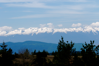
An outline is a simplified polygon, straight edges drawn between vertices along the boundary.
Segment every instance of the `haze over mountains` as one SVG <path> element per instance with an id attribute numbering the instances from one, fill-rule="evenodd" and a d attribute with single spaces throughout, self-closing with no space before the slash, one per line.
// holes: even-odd
<path id="1" fill-rule="evenodd" d="M 4 43 L 9 46 L 6 48 L 10 48 L 13 49 L 13 52 L 17 52 L 17 54 L 19 50 L 28 49 L 31 51 L 32 51 L 36 50 L 38 53 L 39 49 L 41 51 L 45 50 L 49 52 L 50 53 L 57 50 L 57 48 L 58 44 L 52 43 L 48 43 L 36 41 L 27 41 L 23 42 L 15 42 L 17 43 L 9 42 Z M 82 43 L 75 43 L 74 48 L 76 48 L 76 51 L 80 51 L 81 46 L 82 48 Z M 2 44 L 1 42 L 0 45 Z"/>
<path id="2" fill-rule="evenodd" d="M 19 52 L 17 51 L 25 48 L 26 48 L 32 51 L 34 51 L 36 48 L 37 51 L 40 50 L 42 51 L 45 50 L 49 52 L 51 52 L 57 50 L 57 46 L 60 39 L 61 41 L 61 35 L 63 37 L 65 42 L 67 41 L 71 42 L 71 40 L 74 44 L 75 42 L 74 48 L 76 48 L 76 51 L 80 51 L 81 46 L 82 48 L 82 43 L 83 45 L 86 41 L 86 43 L 90 43 L 90 40 L 95 40 L 95 43 L 93 44 L 98 45 L 99 43 L 98 39 L 99 40 L 98 34 L 95 34 L 91 32 L 90 33 L 86 32 L 85 33 L 81 32 L 69 32 L 66 34 L 67 33 L 62 33 L 58 32 L 54 34 L 52 33 L 40 33 L 36 35 L 37 34 L 33 34 L 33 37 L 30 33 L 30 35 L 18 35 L 4 36 L 0 36 L 0 44 L 2 44 L 4 40 L 4 42 L 8 45 L 8 49 L 10 46 L 12 48 L 14 52 Z"/>
<path id="3" fill-rule="evenodd" d="M 94 44 L 98 45 L 99 43 L 99 38 L 98 34 L 95 34 L 91 32 L 88 33 L 88 32 L 83 33 L 85 32 L 72 32 L 64 33 L 58 32 L 54 34 L 52 33 L 40 33 L 36 35 L 37 34 L 33 34 L 33 37 L 31 34 L 27 35 L 16 35 L 4 36 L 0 36 L 0 43 L 4 42 L 2 41 L 7 42 L 18 42 L 31 41 L 39 41 L 43 42 L 52 43 L 58 44 L 58 43 L 61 38 L 62 35 L 64 39 L 64 41 L 69 41 L 70 42 L 71 41 L 75 43 L 86 43 L 84 42 L 90 43 L 90 40 L 95 40 L 95 43 Z"/>

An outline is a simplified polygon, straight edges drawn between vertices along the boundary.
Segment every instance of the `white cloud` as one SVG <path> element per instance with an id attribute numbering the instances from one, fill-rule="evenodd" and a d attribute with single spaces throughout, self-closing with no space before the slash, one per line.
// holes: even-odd
<path id="1" fill-rule="evenodd" d="M 17 16 L 13 17 L 12 18 L 12 19 L 16 19 L 29 18 L 36 18 L 51 17 L 57 17 L 58 14 L 58 17 L 66 15 L 65 16 L 67 15 L 65 14 L 86 14 L 91 13 L 93 12 L 88 12 L 90 11 L 90 7 L 91 8 L 95 8 L 98 7 L 99 8 L 97 4 L 92 4 L 88 3 L 89 4 L 83 3 L 88 1 L 86 0 L 0 0 L 0 3 L 3 3 L 1 2 L 6 3 L 4 4 L 10 7 L 20 7 L 35 8 L 43 8 L 43 13 L 42 12 L 38 12 L 40 13 L 35 15 L 30 15 L 15 17 Z M 66 4 L 63 2 L 84 2 L 81 4 L 75 4 L 77 3 L 70 5 L 72 4 Z M 23 11 L 26 12 L 32 12 L 30 11 Z M 49 10 L 44 10 L 44 8 L 47 9 Z M 53 3 L 55 5 L 50 5 Z M 89 10 L 89 11 L 86 10 L 84 9 L 88 9 Z M 39 11 L 42 10 L 42 9 L 39 9 Z M 37 11 L 36 13 L 38 13 Z M 61 4 L 62 3 L 64 4 Z"/>
<path id="2" fill-rule="evenodd" d="M 64 25 L 60 24 L 59 23 L 58 27 L 62 27 Z"/>
<path id="3" fill-rule="evenodd" d="M 8 31 L 12 30 L 12 27 L 6 26 L 2 26 L 4 27 L 0 27 L 0 31 Z"/>
<path id="4" fill-rule="evenodd" d="M 87 2 L 87 0 L 69 0 L 67 1 L 74 2 Z"/>
<path id="5" fill-rule="evenodd" d="M 37 32 L 36 33 L 36 34 L 41 33 L 45 33 L 45 32 L 49 33 L 52 32 L 52 28 L 49 28 L 45 27 L 43 28 L 39 28 Z"/>
<path id="6" fill-rule="evenodd" d="M 81 23 L 76 23 L 78 24 L 72 24 L 72 27 L 77 27 L 81 26 Z"/>
<path id="7" fill-rule="evenodd" d="M 97 31 L 99 31 L 99 27 L 97 27 L 93 28 Z"/>
<path id="8" fill-rule="evenodd" d="M 25 11 L 21 11 L 24 12 L 34 12 L 32 11 L 27 10 Z"/>
<path id="9" fill-rule="evenodd" d="M 39 24 L 43 27 L 38 28 L 38 27 L 22 28 L 20 28 L 13 30 L 12 31 L 12 27 L 4 26 L 5 27 L 0 27 L 0 36 L 6 36 L 19 34 L 17 35 L 27 35 L 31 34 L 34 35 L 32 34 L 46 33 L 53 33 L 53 34 L 57 32 L 61 32 L 65 33 L 72 32 L 91 32 L 92 30 L 93 33 L 97 33 L 99 30 L 98 22 L 94 23 L 93 23 L 89 25 L 80 27 L 82 25 L 80 23 L 73 25 L 76 27 L 74 28 L 60 28 L 62 29 L 57 28 L 53 28 L 54 25 L 51 23 L 43 24 Z M 48 27 L 45 27 L 46 26 Z M 77 28 L 77 26 L 78 26 L 78 27 Z"/>
<path id="10" fill-rule="evenodd" d="M 0 36 L 5 36 L 6 32 L 7 31 L 0 31 Z"/>
<path id="11" fill-rule="evenodd" d="M 27 3 L 15 4 L 6 4 L 7 6 L 14 7 L 26 7 L 39 8 L 53 8 L 53 7 L 45 5 L 46 4 L 42 3 L 34 1 L 35 2 Z"/>
<path id="12" fill-rule="evenodd" d="M 14 2 L 33 2 L 37 1 L 42 2 L 87 2 L 87 0 L 0 0 L 1 3 Z"/>
<path id="13" fill-rule="evenodd" d="M 40 24 L 41 29 L 42 28 L 46 26 L 46 24 Z"/>
<path id="14" fill-rule="evenodd" d="M 30 15 L 18 17 L 13 17 L 9 19 L 17 19 L 30 18 L 37 18 L 50 17 L 59 17 L 57 15 L 47 14 L 38 14 L 34 15 Z"/>
<path id="15" fill-rule="evenodd" d="M 24 35 L 28 34 L 26 35 L 30 34 L 33 34 L 37 32 L 38 28 L 27 28 L 29 29 L 25 29 L 22 34 L 26 34 Z"/>
<path id="16" fill-rule="evenodd" d="M 34 2 L 34 0 L 0 0 L 1 3 L 10 3 L 17 2 L 15 3 L 22 2 Z"/>
<path id="17" fill-rule="evenodd" d="M 22 31 L 20 30 L 14 30 L 9 32 L 5 35 L 13 35 L 17 34 L 21 35 Z"/>
<path id="18" fill-rule="evenodd" d="M 58 10 L 48 11 L 48 13 L 52 13 L 57 14 L 55 13 L 62 14 L 84 14 L 86 12 L 82 12 L 70 10 L 66 9 L 68 10 Z"/>
<path id="19" fill-rule="evenodd" d="M 47 23 L 48 27 L 50 28 L 54 28 L 53 24 L 51 23 Z"/>
<path id="20" fill-rule="evenodd" d="M 54 32 L 52 33 L 61 32 L 65 32 L 63 33 L 72 32 L 78 32 L 83 31 L 83 28 L 79 27 L 80 28 L 68 28 L 58 29 L 54 29 Z"/>
<path id="21" fill-rule="evenodd" d="M 61 4 L 57 5 L 54 4 L 54 6 L 50 5 L 47 4 L 50 3 L 58 3 L 71 2 L 87 2 L 87 0 L 0 0 L 1 3 L 9 3 L 5 5 L 8 5 L 6 6 L 15 7 L 26 7 L 39 8 L 53 8 L 51 9 L 55 8 L 53 9 L 58 8 L 60 11 L 60 8 L 71 9 L 75 9 L 79 10 L 80 9 L 81 10 L 84 6 L 86 8 L 87 6 L 93 8 L 91 7 L 95 6 L 91 4 L 90 6 L 88 3 L 86 7 L 86 4 L 80 5 L 59 5 Z M 97 7 L 96 5 L 95 7 Z M 71 11 L 71 13 L 72 13 L 72 12 Z"/>
<path id="22" fill-rule="evenodd" d="M 97 23 L 93 23 L 89 26 L 99 26 L 99 22 L 95 22 Z"/>
<path id="23" fill-rule="evenodd" d="M 91 32 L 96 32 L 96 30 L 90 26 L 85 26 L 83 32 L 88 32 L 93 31 Z"/>
<path id="24" fill-rule="evenodd" d="M 25 30 L 25 28 L 17 28 L 20 30 Z"/>

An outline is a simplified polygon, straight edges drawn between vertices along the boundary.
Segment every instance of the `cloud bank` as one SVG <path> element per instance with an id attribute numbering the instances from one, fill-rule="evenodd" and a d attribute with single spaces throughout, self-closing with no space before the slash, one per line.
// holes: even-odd
<path id="1" fill-rule="evenodd" d="M 12 29 L 12 27 L 6 26 L 0 27 L 0 36 L 6 36 L 19 34 L 17 35 L 27 35 L 31 34 L 34 35 L 32 34 L 46 33 L 53 33 L 53 34 L 57 32 L 61 32 L 65 33 L 72 32 L 91 32 L 92 30 L 93 33 L 97 33 L 99 30 L 99 22 L 94 22 L 96 23 L 93 23 L 89 25 L 85 26 L 81 26 L 81 23 L 73 24 L 72 25 L 73 28 L 54 28 L 54 25 L 51 23 L 44 24 L 40 24 L 40 27 L 39 28 L 37 27 L 24 28 Z M 62 24 L 60 24 L 56 26 L 62 27 Z"/>
<path id="2" fill-rule="evenodd" d="M 77 23 L 79 24 L 72 24 L 72 27 L 77 27 L 81 26 L 81 23 Z"/>
<path id="3" fill-rule="evenodd" d="M 40 18 L 53 17 L 57 17 L 66 16 L 66 14 L 69 15 L 67 14 L 73 15 L 78 14 L 76 15 L 81 14 L 94 14 L 92 13 L 97 14 L 99 14 L 97 10 L 96 10 L 93 9 L 99 8 L 99 6 L 97 2 L 92 0 L 0 0 L 0 3 L 2 3 L 7 7 L 12 7 L 17 8 L 15 7 L 21 8 L 19 7 L 24 8 L 30 8 L 28 9 L 32 8 L 36 8 L 40 10 L 36 11 L 36 13 L 34 9 L 33 11 L 35 12 L 35 14 L 27 15 L 23 15 L 10 17 L 10 19 L 21 19 L 25 18 L 23 19 L 28 18 Z M 33 12 L 31 11 L 23 11 L 26 12 Z M 37 12 L 39 11 L 39 15 Z M 90 11 L 94 10 L 93 12 Z M 20 9 L 17 10 L 20 11 Z M 41 11 L 42 9 L 43 11 L 43 12 Z M 95 2 L 97 3 L 92 3 Z"/>

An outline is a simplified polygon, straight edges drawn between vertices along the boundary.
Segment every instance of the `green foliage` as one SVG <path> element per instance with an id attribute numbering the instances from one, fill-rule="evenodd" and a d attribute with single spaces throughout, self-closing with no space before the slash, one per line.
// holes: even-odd
<path id="1" fill-rule="evenodd" d="M 36 65 L 34 66 L 47 66 L 47 62 L 45 58 L 47 57 L 48 53 L 48 51 L 47 53 L 44 49 L 43 52 L 38 51 L 36 54 L 36 58 L 34 62 L 32 63 Z"/>
<path id="2" fill-rule="evenodd" d="M 95 52 L 96 50 L 95 51 L 96 48 L 94 44 L 93 46 L 94 42 L 95 41 L 90 41 L 90 43 L 88 45 L 85 41 L 85 46 L 83 45 L 82 44 L 83 48 L 81 48 L 82 52 L 81 50 L 82 58 L 84 61 L 85 65 L 90 66 L 95 66 L 96 62 L 96 56 L 95 58 L 96 54 Z"/>
<path id="3" fill-rule="evenodd" d="M 30 62 L 26 61 L 26 59 L 30 59 L 30 51 L 27 49 L 22 49 L 20 50 L 19 51 L 19 58 L 22 59 L 21 63 L 20 64 L 24 66 L 26 66 L 30 64 Z"/>
<path id="4" fill-rule="evenodd" d="M 66 44 L 64 41 L 62 36 L 61 41 L 60 39 L 57 47 L 58 52 L 54 55 L 54 60 L 52 61 L 56 64 L 58 65 L 56 66 L 60 65 L 58 66 L 63 65 L 63 66 L 66 65 L 70 65 L 69 61 L 71 57 L 71 52 L 74 52 L 75 50 L 76 49 L 72 49 L 74 45 L 74 42 L 73 44 L 71 40 L 71 43 L 68 43 L 68 40 Z"/>
<path id="5" fill-rule="evenodd" d="M 36 51 L 35 49 L 33 54 L 36 55 Z"/>
<path id="6" fill-rule="evenodd" d="M 85 45 L 81 45 L 84 47 L 82 48 L 81 49 L 81 53 L 77 52 L 76 54 L 75 49 L 73 49 L 74 45 L 74 42 L 73 44 L 71 40 L 70 44 L 67 40 L 67 42 L 64 42 L 63 37 L 61 37 L 61 41 L 60 39 L 57 47 L 57 51 L 54 52 L 53 50 L 52 55 L 54 55 L 54 57 L 53 61 L 48 60 L 48 63 L 46 59 L 47 55 L 49 55 L 47 51 L 43 50 L 42 52 L 38 51 L 37 53 L 35 49 L 30 55 L 30 51 L 27 49 L 21 49 L 19 52 L 19 54 L 15 53 L 15 55 L 12 55 L 12 50 L 11 48 L 7 49 L 7 47 L 6 49 L 7 45 L 5 45 L 4 41 L 2 45 L 0 45 L 0 46 L 2 49 L 0 51 L 0 56 L 1 54 L 0 61 L 0 66 L 32 66 L 30 65 L 39 66 L 99 66 L 99 54 L 96 59 L 96 53 L 95 53 L 96 51 L 98 55 L 99 53 L 99 45 L 97 46 L 94 45 L 94 41 L 90 41 L 90 42 L 88 45 L 85 41 Z M 18 58 L 22 59 L 21 64 L 20 62 L 15 64 L 13 64 L 13 60 L 16 58 Z M 74 58 L 72 59 L 74 59 L 72 64 L 71 65 L 70 61 L 72 57 L 70 56 L 74 56 Z M 30 59 L 30 62 L 29 62 L 25 60 Z M 79 56 L 82 56 L 82 58 L 77 57 Z M 36 59 L 33 58 L 35 58 L 34 54 L 35 56 L 36 54 Z"/>
<path id="7" fill-rule="evenodd" d="M 55 55 L 59 52 L 56 51 L 54 52 L 53 50 L 52 55 Z"/>
<path id="8" fill-rule="evenodd" d="M 12 56 L 12 49 L 10 47 L 8 50 L 6 49 L 7 45 L 5 45 L 4 41 L 2 45 L 0 45 L 2 49 L 1 50 L 0 54 L 2 54 L 2 57 L 0 57 L 0 66 L 12 66 L 13 65 L 13 61 L 11 61 L 15 58 L 13 54 Z"/>
<path id="9" fill-rule="evenodd" d="M 36 50 L 33 51 L 35 52 L 31 52 L 31 55 L 36 55 Z"/>
<path id="10" fill-rule="evenodd" d="M 85 66 L 84 61 L 80 58 L 77 57 L 80 56 L 76 53 L 74 53 L 74 60 L 72 65 L 75 66 Z"/>
<path id="11" fill-rule="evenodd" d="M 19 58 L 18 53 L 15 52 L 14 54 L 15 58 L 18 58 L 18 56 Z"/>
<path id="12" fill-rule="evenodd" d="M 29 57 L 30 53 L 28 49 L 26 49 L 24 53 L 25 59 L 29 59 Z"/>

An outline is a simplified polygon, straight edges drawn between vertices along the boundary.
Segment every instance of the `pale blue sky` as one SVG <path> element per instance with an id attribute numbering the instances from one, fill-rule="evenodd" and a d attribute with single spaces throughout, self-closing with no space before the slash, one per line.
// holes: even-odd
<path id="1" fill-rule="evenodd" d="M 52 33 L 59 32 L 65 32 L 63 33 L 72 32 L 89 32 L 91 31 L 95 33 L 98 31 L 99 31 L 99 0 L 0 0 L 0 36 L 6 36 L 18 34 L 20 35 L 23 34 L 27 35 L 32 34 L 44 33 L 47 32 L 47 33 L 54 32 Z"/>

